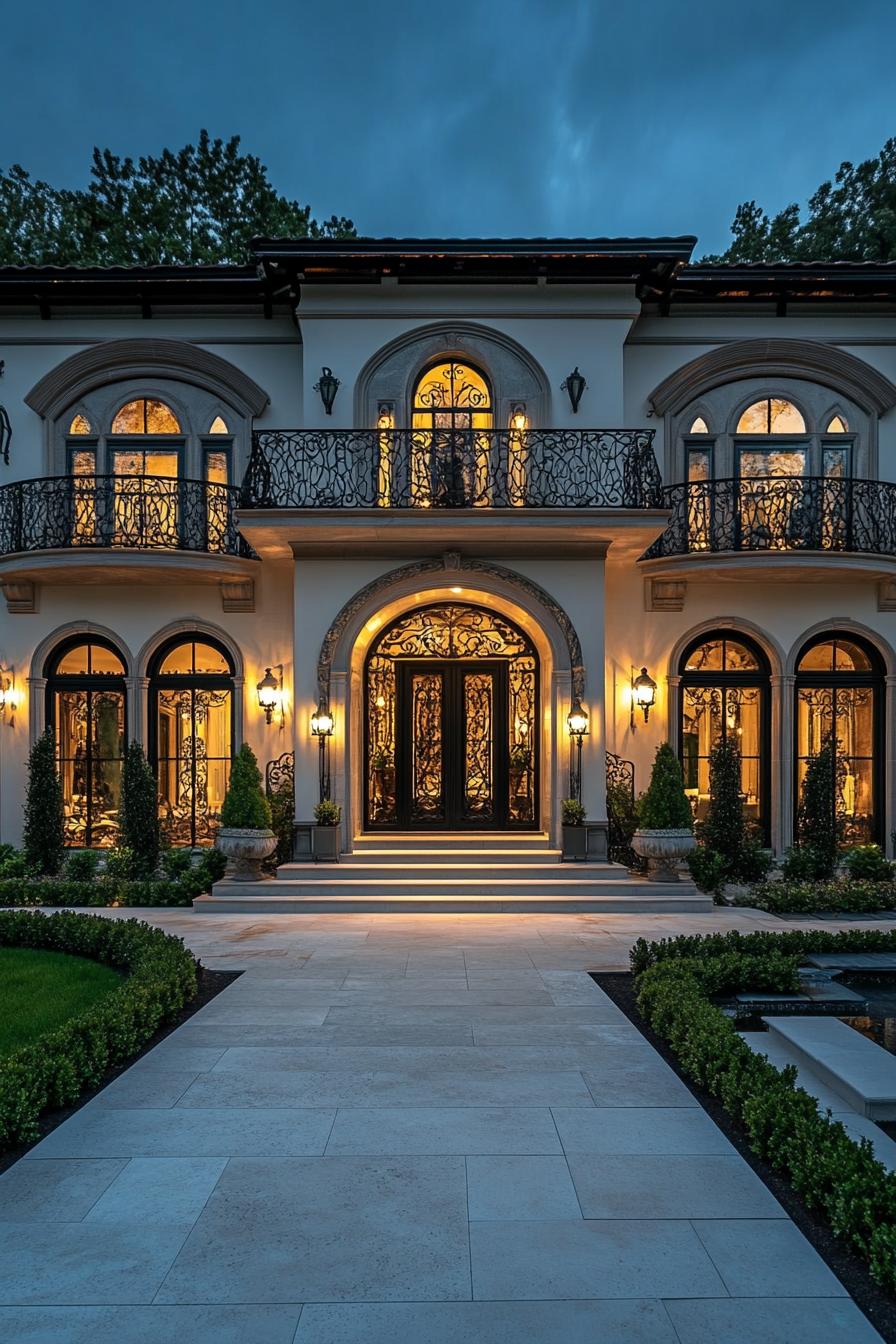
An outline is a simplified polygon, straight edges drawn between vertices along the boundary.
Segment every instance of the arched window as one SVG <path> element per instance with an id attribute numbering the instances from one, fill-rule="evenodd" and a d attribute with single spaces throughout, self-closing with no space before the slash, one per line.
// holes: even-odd
<path id="1" fill-rule="evenodd" d="M 848 425 L 846 421 L 841 415 L 837 414 L 832 417 L 827 426 L 826 433 L 838 433 L 836 434 L 848 433 Z"/>
<path id="2" fill-rule="evenodd" d="M 691 424 L 688 432 L 691 434 L 709 434 L 710 430 L 708 424 L 703 416 L 697 416 Z"/>
<path id="3" fill-rule="evenodd" d="M 50 656 L 43 671 L 47 679 L 46 698 L 46 722 L 55 734 L 58 766 L 63 792 L 65 844 L 72 847 L 110 847 L 117 842 L 123 758 L 126 740 L 126 712 L 125 665 L 122 656 L 110 641 L 97 636 L 75 636 L 59 645 Z"/>
<path id="4" fill-rule="evenodd" d="M 68 434 L 72 436 L 83 436 L 91 434 L 91 426 L 87 418 L 82 414 L 78 413 L 71 420 L 68 430 Z"/>
<path id="5" fill-rule="evenodd" d="M 214 435 L 226 435 L 230 432 L 224 419 L 218 414 L 212 422 L 208 433 Z"/>
<path id="6" fill-rule="evenodd" d="M 755 402 L 743 411 L 738 421 L 736 433 L 741 434 L 756 435 L 777 434 L 803 434 L 807 431 L 805 421 L 802 414 L 792 402 L 784 399 L 769 397 Z"/>
<path id="7" fill-rule="evenodd" d="M 686 789 L 697 820 L 705 816 L 709 802 L 709 753 L 717 740 L 735 739 L 741 753 L 742 764 L 741 779 L 745 813 L 767 839 L 769 818 L 770 720 L 769 716 L 770 670 L 766 655 L 754 640 L 739 632 L 719 631 L 703 635 L 686 648 L 679 663 L 680 685 L 679 749 Z"/>
<path id="8" fill-rule="evenodd" d="M 454 360 L 440 360 L 421 372 L 414 390 L 412 410 L 412 427 L 415 432 L 411 452 L 411 496 L 416 506 L 435 507 L 485 506 L 491 502 L 489 437 L 475 432 L 488 430 L 493 424 L 493 408 L 490 388 L 484 375 L 471 365 Z"/>
<path id="9" fill-rule="evenodd" d="M 881 775 L 884 666 L 879 652 L 866 640 L 850 633 L 830 632 L 818 636 L 803 647 L 796 666 L 796 759 L 795 802 L 798 806 L 808 763 L 829 740 L 834 743 L 836 759 L 836 807 L 842 823 L 844 844 L 855 845 L 881 840 Z"/>
<path id="10" fill-rule="evenodd" d="M 151 398 L 142 398 L 129 401 L 122 406 L 115 415 L 112 422 L 111 433 L 115 435 L 155 435 L 180 434 L 181 427 L 177 417 L 170 407 L 163 401 Z"/>
<path id="11" fill-rule="evenodd" d="M 158 650 L 150 666 L 150 755 L 156 768 L 162 828 L 171 845 L 190 846 L 213 843 L 229 776 L 234 740 L 234 665 L 224 646 L 205 634 L 175 636 Z"/>

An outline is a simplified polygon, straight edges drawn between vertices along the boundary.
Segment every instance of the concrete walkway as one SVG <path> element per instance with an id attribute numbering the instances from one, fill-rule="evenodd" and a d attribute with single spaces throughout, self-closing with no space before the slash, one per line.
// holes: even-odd
<path id="1" fill-rule="evenodd" d="M 672 1072 L 584 972 L 625 968 L 631 939 L 723 928 L 783 927 L 772 917 L 736 912 L 631 919 L 625 916 L 225 917 L 154 911 L 145 917 L 183 936 L 209 966 L 246 968 L 242 977 L 0 1178 L 0 1338 L 27 1344 L 167 1344 L 172 1339 L 221 1344 L 592 1344 L 867 1344 L 879 1338 L 805 1239 Z"/>

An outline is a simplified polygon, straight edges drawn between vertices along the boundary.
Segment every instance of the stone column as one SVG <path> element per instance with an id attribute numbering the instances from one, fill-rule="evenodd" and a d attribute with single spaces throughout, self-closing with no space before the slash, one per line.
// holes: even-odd
<path id="1" fill-rule="evenodd" d="M 590 622 L 579 631 L 583 646 L 585 677 L 583 701 L 589 716 L 589 734 L 583 743 L 582 766 L 582 800 L 586 809 L 588 824 L 595 828 L 589 836 L 589 858 L 606 858 L 607 805 L 606 800 L 605 618 L 605 557 L 603 552 L 593 561 L 593 587 L 589 595 L 591 612 Z M 567 751 L 571 746 L 566 725 L 567 704 L 557 728 L 566 737 Z M 575 683 L 570 690 L 575 696 Z M 577 677 L 573 669 L 573 683 Z"/>
<path id="2" fill-rule="evenodd" d="M 771 678 L 771 760 L 770 773 L 772 797 L 770 801 L 772 824 L 771 838 L 773 846 L 780 856 L 794 843 L 794 821 L 796 778 L 795 710 L 794 697 L 795 676 L 791 675 L 773 676 Z"/>

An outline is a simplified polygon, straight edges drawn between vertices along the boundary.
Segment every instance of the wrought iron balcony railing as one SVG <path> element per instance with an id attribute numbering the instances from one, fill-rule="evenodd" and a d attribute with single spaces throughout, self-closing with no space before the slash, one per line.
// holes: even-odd
<path id="1" fill-rule="evenodd" d="M 646 560 L 702 553 L 735 552 L 783 552 L 806 551 L 869 553 L 896 556 L 896 484 L 884 481 L 827 477 L 766 477 L 717 480 L 673 485 L 663 492 L 672 516 L 667 529 L 640 558 Z"/>
<path id="2" fill-rule="evenodd" d="M 0 488 L 0 555 L 59 549 L 106 549 L 187 551 L 250 558 L 255 554 L 235 526 L 233 513 L 239 493 L 235 487 L 210 482 L 172 478 L 83 475 L 54 477 L 13 482 Z"/>
<path id="3" fill-rule="evenodd" d="M 325 509 L 418 508 L 643 508 L 661 506 L 661 477 L 652 447 L 653 431 L 634 430 L 492 429 L 410 430 L 274 430 L 255 432 L 251 457 L 241 491 L 243 508 Z"/>

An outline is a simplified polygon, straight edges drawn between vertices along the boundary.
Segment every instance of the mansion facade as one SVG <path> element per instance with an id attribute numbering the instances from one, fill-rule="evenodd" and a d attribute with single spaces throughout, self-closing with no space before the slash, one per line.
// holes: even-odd
<path id="1" fill-rule="evenodd" d="M 139 739 L 157 775 L 162 823 L 172 844 L 203 845 L 214 839 L 233 752 L 247 740 L 271 782 L 294 781 L 297 856 L 307 855 L 314 805 L 325 795 L 342 805 L 342 849 L 369 833 L 525 832 L 559 837 L 562 799 L 579 794 L 587 812 L 590 857 L 616 857 L 607 784 L 643 790 L 658 742 L 674 744 L 697 818 L 708 804 L 708 752 L 719 735 L 739 742 L 745 808 L 776 853 L 790 846 L 805 765 L 831 735 L 838 754 L 838 800 L 850 842 L 890 845 L 896 777 L 896 265 L 693 266 L 692 239 L 256 241 L 249 265 L 131 269 L 0 268 L 0 624 L 0 840 L 19 843 L 28 749 L 48 725 L 55 731 L 70 847 L 115 845 L 124 746 Z"/>

